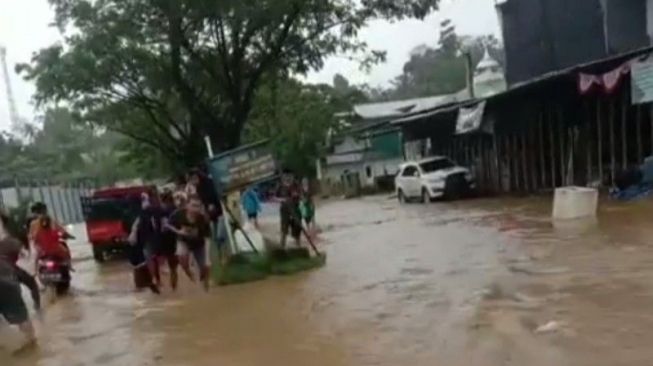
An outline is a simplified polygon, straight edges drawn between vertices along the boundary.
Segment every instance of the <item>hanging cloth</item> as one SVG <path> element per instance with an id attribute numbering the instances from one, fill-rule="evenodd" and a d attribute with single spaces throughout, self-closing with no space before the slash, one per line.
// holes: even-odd
<path id="1" fill-rule="evenodd" d="M 636 60 L 629 60 L 615 69 L 605 73 L 596 75 L 596 74 L 579 73 L 578 78 L 578 88 L 581 95 L 588 94 L 598 87 L 601 92 L 609 95 L 615 92 L 620 85 L 625 76 L 629 74 L 631 69 L 631 65 Z"/>

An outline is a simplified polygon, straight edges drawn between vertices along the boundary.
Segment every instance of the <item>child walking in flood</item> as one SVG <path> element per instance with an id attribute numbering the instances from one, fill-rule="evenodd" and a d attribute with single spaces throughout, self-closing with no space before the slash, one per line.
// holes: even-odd
<path id="1" fill-rule="evenodd" d="M 309 190 L 304 190 L 300 204 L 300 210 L 302 218 L 305 223 L 308 234 L 313 238 L 315 238 L 316 231 L 315 230 L 315 207 L 314 202 Z"/>
<path id="2" fill-rule="evenodd" d="M 253 223 L 257 230 L 259 229 L 258 216 L 261 210 L 261 204 L 258 192 L 256 188 L 252 186 L 245 190 L 241 198 L 241 202 L 244 210 L 247 215 L 248 220 Z"/>

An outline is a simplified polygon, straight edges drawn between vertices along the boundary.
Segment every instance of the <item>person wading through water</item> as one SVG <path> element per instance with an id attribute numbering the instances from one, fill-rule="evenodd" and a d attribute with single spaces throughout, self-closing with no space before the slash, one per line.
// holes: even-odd
<path id="1" fill-rule="evenodd" d="M 189 264 L 190 256 L 192 256 L 200 269 L 200 278 L 207 292 L 210 284 L 209 271 L 210 265 L 208 255 L 208 248 L 210 241 L 211 231 L 209 218 L 205 215 L 201 199 L 196 195 L 190 195 L 184 209 L 178 210 L 171 219 L 168 228 L 176 234 L 178 239 L 177 252 L 180 262 L 183 268 L 189 268 Z"/>
<path id="2" fill-rule="evenodd" d="M 243 192 L 241 199 L 241 203 L 249 221 L 253 223 L 256 229 L 259 229 L 258 216 L 261 211 L 261 204 L 258 192 L 256 187 L 252 186 L 247 189 Z"/>
<path id="3" fill-rule="evenodd" d="M 20 287 L 21 283 L 27 286 L 30 290 L 33 299 L 35 310 L 40 313 L 40 295 L 35 279 L 16 264 L 24 245 L 19 240 L 12 236 L 8 229 L 11 225 L 8 216 L 1 212 L 0 217 L 1 228 L 0 226 L 0 316 L 3 316 L 9 324 L 17 326 L 25 338 L 25 342 L 19 350 L 21 350 L 32 345 L 36 344 L 36 336 L 33 324 L 29 317 L 26 304 L 23 300 Z"/>
<path id="4" fill-rule="evenodd" d="M 129 256 L 129 260 L 133 267 L 134 281 L 137 289 L 148 287 L 153 293 L 158 294 L 160 293 L 159 285 L 160 279 L 156 272 L 158 268 L 155 264 L 161 230 L 160 226 L 161 222 L 161 218 L 147 194 L 141 195 L 141 210 L 138 217 L 133 223 L 129 241 L 132 245 Z"/>
<path id="5" fill-rule="evenodd" d="M 179 253 L 184 252 L 185 248 L 180 248 L 183 244 L 180 243 L 176 234 L 176 230 L 173 224 L 175 219 L 186 206 L 187 200 L 187 196 L 184 190 L 180 190 L 173 193 L 174 209 L 166 218 L 164 226 L 164 230 L 174 236 L 175 242 L 175 254 L 178 263 L 191 282 L 195 282 L 195 278 L 190 268 L 190 264 L 188 260 L 184 261 L 179 257 Z"/>
<path id="6" fill-rule="evenodd" d="M 276 194 L 277 199 L 280 203 L 281 245 L 284 249 L 286 245 L 286 239 L 289 233 L 293 237 L 297 246 L 301 246 L 302 218 L 299 205 L 301 194 L 301 188 L 290 171 L 285 171 L 281 177 L 281 181 Z"/>
<path id="7" fill-rule="evenodd" d="M 165 258 L 169 268 L 170 276 L 170 284 L 173 291 L 177 289 L 178 283 L 178 269 L 179 261 L 176 254 L 177 237 L 173 231 L 169 229 L 169 223 L 170 219 L 177 210 L 172 192 L 166 191 L 161 196 L 161 208 L 162 220 L 161 225 L 162 231 L 160 239 L 159 255 L 164 258 Z"/>
<path id="8" fill-rule="evenodd" d="M 219 261 L 223 262 L 226 258 L 227 229 L 218 193 L 216 191 L 213 180 L 206 173 L 199 169 L 192 169 L 188 175 L 188 185 L 186 192 L 191 195 L 197 195 L 201 201 L 207 217 L 211 220 L 212 237 L 218 250 Z"/>

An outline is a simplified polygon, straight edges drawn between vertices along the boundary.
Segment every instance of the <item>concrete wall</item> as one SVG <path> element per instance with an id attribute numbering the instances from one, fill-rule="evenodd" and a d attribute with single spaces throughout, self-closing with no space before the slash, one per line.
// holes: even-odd
<path id="1" fill-rule="evenodd" d="M 339 144 L 334 146 L 334 154 L 341 154 L 364 149 L 366 147 L 363 141 L 358 141 L 352 137 L 348 136 Z"/>
<path id="2" fill-rule="evenodd" d="M 390 159 L 367 162 L 363 162 L 357 163 L 332 165 L 324 168 L 322 178 L 323 182 L 334 184 L 335 183 L 340 182 L 342 175 L 347 172 L 356 172 L 359 174 L 362 186 L 370 188 L 375 187 L 375 178 L 396 174 L 399 166 L 404 160 L 396 157 L 395 159 Z M 368 176 L 368 168 L 370 173 Z"/>

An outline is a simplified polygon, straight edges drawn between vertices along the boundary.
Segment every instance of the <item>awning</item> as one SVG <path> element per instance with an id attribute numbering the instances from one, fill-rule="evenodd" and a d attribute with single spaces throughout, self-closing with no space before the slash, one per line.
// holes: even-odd
<path id="1" fill-rule="evenodd" d="M 441 112 L 439 111 L 441 110 L 435 110 L 437 111 L 432 111 L 419 113 L 411 116 L 398 119 L 391 122 L 392 125 L 399 125 L 411 122 L 428 118 L 436 115 Z"/>
<path id="2" fill-rule="evenodd" d="M 393 125 L 402 125 L 408 123 L 426 119 L 439 115 L 444 114 L 455 112 L 460 108 L 470 105 L 476 104 L 478 102 L 475 100 L 468 100 L 462 102 L 450 104 L 449 105 L 443 106 L 424 112 L 394 120 L 390 123 Z"/>

